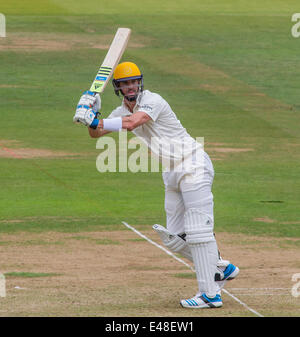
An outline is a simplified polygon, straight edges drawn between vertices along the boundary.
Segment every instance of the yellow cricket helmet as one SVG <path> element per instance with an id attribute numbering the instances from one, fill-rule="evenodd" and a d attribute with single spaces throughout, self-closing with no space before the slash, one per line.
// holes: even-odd
<path id="1" fill-rule="evenodd" d="M 119 96 L 120 89 L 119 84 L 120 82 L 124 81 L 133 80 L 137 79 L 140 80 L 139 85 L 139 91 L 140 93 L 143 89 L 143 76 L 140 70 L 136 64 L 132 62 L 121 62 L 115 69 L 113 76 L 113 81 L 112 81 L 116 95 Z M 122 91 L 121 92 L 123 95 Z"/>

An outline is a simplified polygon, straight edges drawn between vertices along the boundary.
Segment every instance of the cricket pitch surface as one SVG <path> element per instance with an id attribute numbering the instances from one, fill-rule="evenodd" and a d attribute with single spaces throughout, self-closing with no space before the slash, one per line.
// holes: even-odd
<path id="1" fill-rule="evenodd" d="M 179 304 L 180 299 L 194 296 L 197 289 L 195 275 L 190 269 L 131 231 L 126 229 L 122 231 L 66 233 L 51 232 L 43 233 L 25 233 L 3 234 L 0 243 L 1 261 L 1 273 L 5 274 L 6 296 L 0 298 L 0 316 L 51 316 L 55 317 L 68 316 L 134 317 L 169 316 L 186 317 L 190 316 L 213 317 L 256 316 L 247 308 L 251 308 L 263 316 L 300 316 L 299 295 L 296 282 L 291 279 L 300 269 L 300 257 L 296 239 L 257 237 L 239 234 L 217 233 L 217 241 L 223 258 L 229 260 L 240 268 L 240 273 L 237 279 L 227 282 L 222 296 L 223 308 L 190 310 L 181 308 Z M 150 239 L 161 245 L 158 235 L 149 229 L 140 231 Z M 247 305 L 241 305 L 234 297 Z"/>

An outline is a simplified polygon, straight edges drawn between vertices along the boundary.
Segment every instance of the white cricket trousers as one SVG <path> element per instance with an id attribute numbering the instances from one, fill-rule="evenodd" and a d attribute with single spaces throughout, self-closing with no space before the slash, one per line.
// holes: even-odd
<path id="1" fill-rule="evenodd" d="M 210 217 L 213 224 L 214 216 L 213 210 L 214 206 L 213 200 L 212 187 L 214 176 L 214 171 L 212 163 L 207 153 L 204 152 L 204 168 L 202 171 L 201 178 L 186 180 L 184 174 L 172 171 L 163 173 L 163 177 L 165 185 L 165 200 L 166 222 L 167 229 L 173 234 L 181 234 L 185 232 L 184 225 L 184 213 L 190 208 L 196 208 Z"/>

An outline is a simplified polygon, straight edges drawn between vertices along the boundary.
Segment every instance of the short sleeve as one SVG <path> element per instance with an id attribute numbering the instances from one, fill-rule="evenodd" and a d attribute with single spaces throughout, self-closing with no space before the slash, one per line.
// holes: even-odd
<path id="1" fill-rule="evenodd" d="M 159 116 L 159 115 L 163 109 L 163 99 L 157 94 L 152 93 L 144 96 L 143 96 L 141 101 L 137 110 L 143 112 L 144 112 L 150 116 L 153 121 L 156 121 Z"/>

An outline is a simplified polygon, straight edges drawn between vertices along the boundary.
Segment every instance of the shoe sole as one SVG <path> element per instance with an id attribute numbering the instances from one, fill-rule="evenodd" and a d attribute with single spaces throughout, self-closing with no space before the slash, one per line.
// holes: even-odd
<path id="1" fill-rule="evenodd" d="M 211 309 L 218 308 L 222 307 L 223 303 L 222 302 L 214 303 L 216 304 L 210 303 L 212 305 L 206 304 L 204 304 L 200 306 L 201 305 L 197 306 L 186 306 L 181 303 L 183 302 L 180 302 L 180 304 L 182 308 L 195 309 Z"/>
<path id="2" fill-rule="evenodd" d="M 221 297 L 220 300 L 211 301 L 204 295 L 203 295 L 199 297 L 202 301 L 202 303 L 197 304 L 196 300 L 193 299 L 181 300 L 180 303 L 183 308 L 193 308 L 197 309 L 213 308 L 217 308 L 221 307 L 223 303 L 222 302 Z"/>

